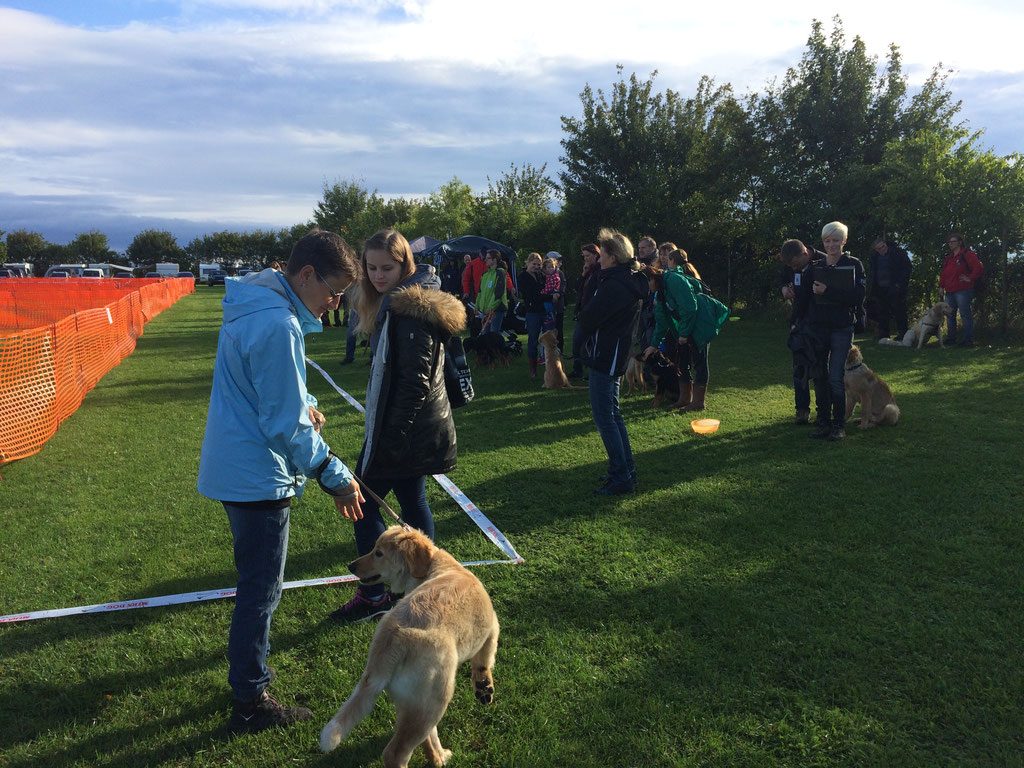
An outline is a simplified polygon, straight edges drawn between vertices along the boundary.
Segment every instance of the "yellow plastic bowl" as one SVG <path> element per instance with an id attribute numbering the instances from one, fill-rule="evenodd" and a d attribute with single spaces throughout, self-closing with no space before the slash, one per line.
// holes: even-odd
<path id="1" fill-rule="evenodd" d="M 720 421 L 716 419 L 699 419 L 691 421 L 691 426 L 694 432 L 701 434 L 708 434 L 716 432 L 720 425 Z"/>

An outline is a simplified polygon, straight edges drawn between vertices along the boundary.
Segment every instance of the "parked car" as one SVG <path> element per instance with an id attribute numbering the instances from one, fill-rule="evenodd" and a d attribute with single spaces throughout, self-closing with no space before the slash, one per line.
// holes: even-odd
<path id="1" fill-rule="evenodd" d="M 147 272 L 145 275 L 146 278 L 158 278 L 163 276 L 158 272 L 152 271 L 151 272 Z"/>
<path id="2" fill-rule="evenodd" d="M 0 269 L 0 278 L 11 278 L 15 277 L 14 272 L 9 269 Z"/>
<path id="3" fill-rule="evenodd" d="M 47 277 L 58 278 L 68 278 L 69 274 L 65 271 L 61 270 L 48 270 Z"/>
<path id="4" fill-rule="evenodd" d="M 82 272 L 82 277 L 89 278 L 104 278 L 103 270 L 96 268 L 85 268 Z"/>
<path id="5" fill-rule="evenodd" d="M 207 285 L 211 287 L 215 285 L 224 285 L 227 274 L 224 270 L 217 270 L 216 271 L 210 272 L 207 277 Z"/>
<path id="6" fill-rule="evenodd" d="M 254 270 L 246 268 L 238 270 L 237 275 L 240 278 L 254 271 Z"/>
<path id="7" fill-rule="evenodd" d="M 194 278 L 195 277 L 193 273 L 189 271 L 179 271 L 176 276 L 182 278 Z"/>

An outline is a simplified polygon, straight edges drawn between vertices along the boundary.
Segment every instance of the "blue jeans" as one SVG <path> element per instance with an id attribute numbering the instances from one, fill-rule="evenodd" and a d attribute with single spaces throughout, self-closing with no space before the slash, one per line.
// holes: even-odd
<path id="1" fill-rule="evenodd" d="M 963 326 L 963 342 L 973 342 L 974 330 L 972 308 L 972 303 L 974 292 L 973 288 L 960 291 L 945 293 L 945 300 L 953 309 L 953 314 L 947 317 L 947 343 L 955 340 L 957 324 L 956 315 L 959 310 Z"/>
<path id="2" fill-rule="evenodd" d="M 242 508 L 223 501 L 234 540 L 234 559 L 238 576 L 237 588 L 228 641 L 229 674 L 228 681 L 236 699 L 248 701 L 258 697 L 271 680 L 266 661 L 270 649 L 269 636 L 271 620 L 281 596 L 288 540 L 290 508 Z"/>
<path id="3" fill-rule="evenodd" d="M 846 359 L 853 341 L 854 330 L 852 326 L 836 329 L 816 327 L 814 329 L 818 339 L 817 353 L 819 357 L 818 374 L 814 379 L 815 394 L 818 424 L 845 427 L 846 396 L 844 380 Z"/>
<path id="4" fill-rule="evenodd" d="M 542 313 L 531 313 L 527 312 L 525 319 L 528 337 L 527 354 L 528 358 L 536 359 L 538 356 L 538 338 L 541 332 L 544 316 Z"/>
<path id="5" fill-rule="evenodd" d="M 349 323 L 347 331 L 346 344 L 346 350 L 345 359 L 350 360 L 354 360 L 357 339 L 356 330 L 358 323 L 358 316 L 354 308 L 350 312 Z"/>
<path id="6" fill-rule="evenodd" d="M 366 484 L 381 498 L 386 500 L 386 495 L 393 490 L 399 504 L 401 517 L 408 525 L 421 531 L 433 541 L 434 535 L 434 520 L 426 498 L 426 476 L 422 475 L 414 478 L 384 479 L 364 477 Z M 387 526 L 382 518 L 380 506 L 365 493 L 365 501 L 362 505 L 363 518 L 354 521 L 355 538 L 358 552 L 360 556 L 367 554 L 372 551 L 379 536 L 385 531 Z M 385 584 L 366 585 L 359 587 L 365 596 L 374 598 L 384 594 Z M 388 514 L 388 523 L 393 522 Z"/>
<path id="7" fill-rule="evenodd" d="M 636 470 L 628 434 L 619 408 L 619 387 L 620 377 L 610 375 L 591 369 L 589 376 L 589 395 L 593 418 L 609 459 L 608 481 L 614 484 L 631 485 L 630 475 Z"/>
<path id="8" fill-rule="evenodd" d="M 506 309 L 497 309 L 493 311 L 491 319 L 482 329 L 482 333 L 493 332 L 501 332 L 504 319 L 506 313 Z"/>

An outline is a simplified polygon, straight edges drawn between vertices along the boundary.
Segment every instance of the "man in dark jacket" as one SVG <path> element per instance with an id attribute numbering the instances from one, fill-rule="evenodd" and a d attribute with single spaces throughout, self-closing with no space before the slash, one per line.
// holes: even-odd
<path id="1" fill-rule="evenodd" d="M 575 326 L 572 341 L 573 368 L 569 376 L 577 379 L 583 375 L 583 361 L 581 355 L 581 347 L 583 340 L 582 329 L 580 318 L 589 297 L 596 289 L 598 276 L 600 272 L 599 250 L 596 244 L 589 243 L 582 246 L 581 250 L 584 266 L 583 272 L 576 282 L 577 301 L 574 313 Z"/>
<path id="2" fill-rule="evenodd" d="M 634 269 L 636 265 L 632 243 L 616 230 L 602 229 L 598 236 L 601 270 L 598 276 L 596 288 L 587 300 L 579 320 L 584 340 L 582 351 L 584 362 L 591 370 L 589 377 L 590 399 L 593 417 L 609 458 L 609 467 L 605 484 L 595 491 L 600 494 L 611 495 L 630 493 L 635 489 L 637 475 L 628 435 L 619 408 L 619 383 L 633 349 L 633 343 L 642 304 L 648 293 L 648 278 Z"/>
<path id="3" fill-rule="evenodd" d="M 825 259 L 825 254 L 809 247 L 796 238 L 785 241 L 780 250 L 780 257 L 783 263 L 778 282 L 782 298 L 793 301 L 797 291 L 809 277 L 809 268 L 812 260 Z M 795 423 L 801 425 L 809 423 L 810 409 L 810 381 L 812 373 L 805 356 L 798 354 L 790 343 L 790 348 L 793 353 L 793 380 L 795 404 Z M 790 332 L 791 336 L 800 330 L 791 322 Z"/>
<path id="4" fill-rule="evenodd" d="M 912 268 L 910 259 L 906 251 L 881 237 L 874 242 L 869 260 L 867 292 L 873 308 L 878 325 L 877 338 L 890 338 L 890 319 L 895 318 L 897 339 L 902 339 L 908 327 L 906 299 L 908 286 Z"/>

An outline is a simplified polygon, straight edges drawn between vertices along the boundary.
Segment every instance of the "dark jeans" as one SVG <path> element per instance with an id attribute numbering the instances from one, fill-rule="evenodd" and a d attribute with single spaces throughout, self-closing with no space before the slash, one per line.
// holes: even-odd
<path id="1" fill-rule="evenodd" d="M 631 484 L 630 476 L 636 469 L 629 439 L 619 407 L 619 387 L 620 377 L 610 375 L 591 369 L 589 376 L 589 395 L 593 418 L 604 445 L 609 461 L 608 480 L 614 484 Z"/>
<path id="2" fill-rule="evenodd" d="M 281 597 L 288 539 L 290 508 L 243 508 L 222 501 L 227 514 L 234 541 L 234 559 L 238 577 L 237 588 L 228 641 L 229 674 L 228 681 L 235 698 L 246 701 L 256 698 L 271 681 L 266 662 L 270 647 L 269 638 L 271 619 Z"/>
<path id="3" fill-rule="evenodd" d="M 538 338 L 541 332 L 544 319 L 544 313 L 531 313 L 527 312 L 525 319 L 528 337 L 527 354 L 528 358 L 535 359 L 538 357 Z"/>
<path id="4" fill-rule="evenodd" d="M 493 311 L 490 321 L 484 326 L 481 333 L 494 332 L 500 333 L 501 331 L 503 322 L 507 311 L 503 308 Z"/>
<path id="5" fill-rule="evenodd" d="M 793 368 L 793 382 L 795 402 L 795 409 L 798 411 L 810 411 L 810 375 L 803 365 L 798 365 L 794 355 Z"/>
<path id="6" fill-rule="evenodd" d="M 380 479 L 372 477 L 364 477 L 366 484 L 381 498 L 386 500 L 386 495 L 393 490 L 397 499 L 402 519 L 410 526 L 420 530 L 433 541 L 434 535 L 434 520 L 426 498 L 426 476 L 422 475 L 417 477 L 396 479 Z M 362 556 L 372 551 L 378 538 L 387 529 L 379 505 L 364 492 L 365 501 L 362 505 L 363 517 L 359 520 L 353 521 L 358 554 Z M 364 595 L 373 598 L 383 594 L 385 590 L 384 583 L 359 587 Z M 388 524 L 393 520 L 388 514 Z"/>
<path id="7" fill-rule="evenodd" d="M 350 321 L 348 327 L 346 339 L 346 350 L 345 359 L 350 361 L 354 359 L 357 341 L 356 328 L 358 324 L 358 316 L 354 309 L 350 312 Z"/>
<path id="8" fill-rule="evenodd" d="M 844 379 L 846 358 L 852 345 L 854 332 L 852 326 L 837 329 L 815 326 L 814 331 L 818 342 L 819 374 L 814 377 L 814 384 L 818 424 L 844 428 L 846 404 Z"/>
<path id="9" fill-rule="evenodd" d="M 573 366 L 572 371 L 574 376 L 582 375 L 583 371 L 582 351 L 582 346 L 584 338 L 581 324 L 577 318 L 574 326 L 572 340 L 572 348 Z"/>
<path id="10" fill-rule="evenodd" d="M 959 311 L 963 328 L 963 342 L 973 342 L 974 328 L 972 309 L 972 302 L 974 295 L 973 289 L 945 293 L 945 300 L 953 309 L 953 313 L 947 317 L 947 334 L 946 343 L 950 343 L 955 340 L 957 324 L 956 316 Z"/>
<path id="11" fill-rule="evenodd" d="M 897 287 L 876 287 L 872 294 L 875 313 L 875 319 L 878 324 L 878 337 L 883 338 L 889 338 L 891 322 L 895 322 L 897 338 L 901 339 L 906 332 L 908 325 L 907 318 L 906 295 L 905 289 L 901 289 Z"/>

